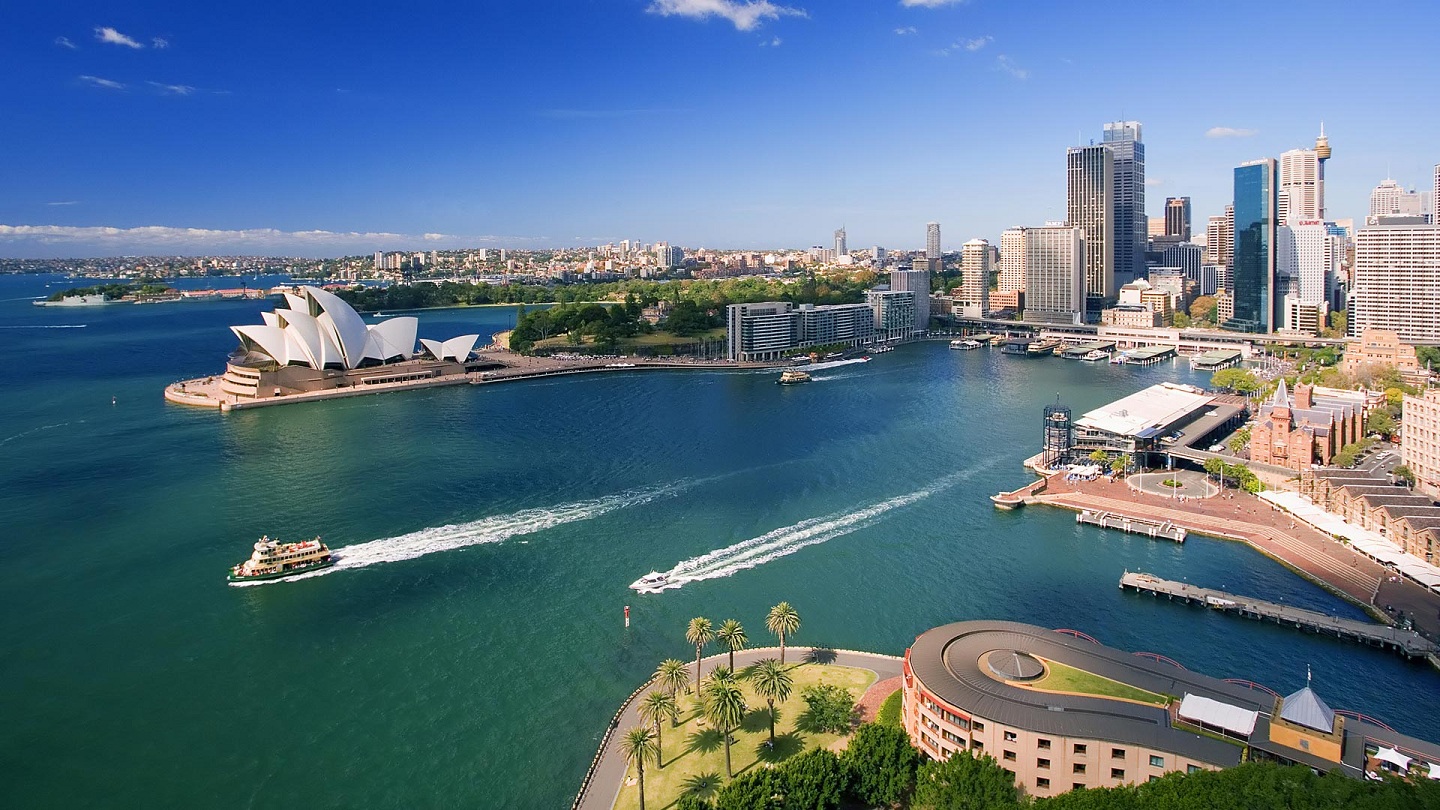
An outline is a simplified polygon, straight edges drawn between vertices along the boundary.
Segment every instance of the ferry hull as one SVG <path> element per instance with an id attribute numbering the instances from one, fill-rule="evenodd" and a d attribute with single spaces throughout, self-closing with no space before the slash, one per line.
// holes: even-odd
<path id="1" fill-rule="evenodd" d="M 327 560 L 288 570 L 268 574 L 245 576 L 235 575 L 233 567 L 227 577 L 227 582 L 238 583 L 271 580 L 286 578 L 316 571 L 331 567 L 336 563 L 333 556 Z"/>

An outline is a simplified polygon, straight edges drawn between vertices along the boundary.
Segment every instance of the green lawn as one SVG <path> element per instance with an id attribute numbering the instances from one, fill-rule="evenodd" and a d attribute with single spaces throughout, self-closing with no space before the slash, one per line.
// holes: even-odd
<path id="1" fill-rule="evenodd" d="M 857 701 L 876 678 L 873 672 L 862 669 L 820 664 L 787 664 L 794 681 L 791 697 L 777 708 L 776 745 L 773 751 L 766 748 L 768 725 L 766 703 L 756 696 L 746 681 L 740 680 L 749 710 L 739 729 L 732 732 L 731 755 L 735 775 L 766 763 L 776 763 L 809 749 L 830 746 L 844 735 L 798 731 L 795 725 L 807 706 L 799 695 L 805 687 L 818 684 L 832 684 L 846 688 Z M 693 694 L 680 696 L 682 712 L 678 728 L 662 722 L 662 766 L 648 761 L 645 770 L 646 810 L 661 810 L 673 806 L 688 786 L 703 778 L 718 788 L 725 780 L 725 758 L 722 736 L 700 717 Z M 638 786 L 628 784 L 622 788 L 615 806 L 617 810 L 638 809 Z M 635 777 L 633 764 L 625 775 L 627 783 Z M 622 736 L 628 727 L 621 727 L 615 733 Z"/>
<path id="2" fill-rule="evenodd" d="M 1114 698 L 1162 706 L 1167 705 L 1170 698 L 1043 658 L 1048 673 L 1038 681 L 1014 685 L 1050 691 Z"/>
<path id="3" fill-rule="evenodd" d="M 684 345 L 698 343 L 708 340 L 712 341 L 724 338 L 726 331 L 723 326 L 696 334 L 682 337 L 663 331 L 618 340 L 616 352 L 622 354 L 635 347 L 646 347 L 651 348 L 670 345 Z M 576 350 L 594 345 L 594 338 L 587 336 L 581 345 L 571 344 L 566 334 L 540 340 L 535 343 L 535 350 L 548 349 L 557 351 Z"/>

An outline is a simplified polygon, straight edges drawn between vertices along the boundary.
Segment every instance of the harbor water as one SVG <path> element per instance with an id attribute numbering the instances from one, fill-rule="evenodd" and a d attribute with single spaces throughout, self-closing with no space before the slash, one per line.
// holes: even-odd
<path id="1" fill-rule="evenodd" d="M 808 385 L 775 386 L 777 373 L 630 370 L 480 387 L 461 386 L 222 414 L 163 403 L 164 384 L 222 371 L 233 324 L 257 323 L 270 302 L 244 301 L 40 309 L 29 301 L 73 284 L 54 277 L 1 277 L 0 496 L 0 807 L 563 807 L 571 799 L 617 704 L 666 657 L 694 657 L 681 635 L 689 617 L 742 620 L 753 644 L 767 642 L 762 618 L 773 603 L 788 599 L 804 620 L 794 642 L 902 654 L 915 635 L 943 622 L 988 617 L 1078 629 L 1118 648 L 1163 654 L 1207 675 L 1252 679 L 1285 694 L 1304 685 L 1307 670 L 1330 705 L 1379 717 L 1405 733 L 1440 741 L 1440 673 L 1375 650 L 1122 592 L 1116 585 L 1126 569 L 1358 619 L 1363 613 L 1243 545 L 1193 535 L 1183 545 L 1077 524 L 1071 512 L 1038 508 L 999 512 L 987 496 L 1030 480 L 1019 463 L 1038 450 L 1042 407 L 1059 399 L 1079 413 L 1159 381 L 1206 382 L 1179 360 L 1142 368 L 950 351 L 944 341 L 903 346 L 868 363 L 821 370 Z M 343 561 L 320 576 L 229 588 L 224 575 L 263 533 L 286 540 L 322 535 Z M 515 307 L 420 312 L 420 336 L 440 338 L 513 326 Z M 626 586 L 650 570 L 675 573 L 683 587 L 640 597 Z"/>

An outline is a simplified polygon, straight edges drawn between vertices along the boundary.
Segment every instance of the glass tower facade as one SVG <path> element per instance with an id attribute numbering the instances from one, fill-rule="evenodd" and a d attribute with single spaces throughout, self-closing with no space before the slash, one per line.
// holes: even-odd
<path id="1" fill-rule="evenodd" d="M 1145 147 L 1141 137 L 1142 125 L 1135 121 L 1106 122 L 1103 131 L 1103 142 L 1113 153 L 1114 216 L 1110 236 L 1113 253 L 1113 270 L 1117 285 L 1143 277 L 1146 271 L 1145 255 L 1148 239 L 1148 224 L 1145 195 Z"/>
<path id="2" fill-rule="evenodd" d="M 1229 329 L 1262 333 L 1274 332 L 1278 324 L 1275 285 L 1276 208 L 1277 204 L 1276 160 L 1269 158 L 1244 164 L 1234 170 L 1234 253 L 1232 273 L 1234 316 L 1224 326 Z"/>

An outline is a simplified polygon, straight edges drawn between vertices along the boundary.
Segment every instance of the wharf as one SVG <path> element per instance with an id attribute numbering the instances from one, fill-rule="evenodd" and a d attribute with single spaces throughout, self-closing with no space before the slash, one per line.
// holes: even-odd
<path id="1" fill-rule="evenodd" d="M 1152 365 L 1174 356 L 1176 352 L 1174 348 L 1169 346 L 1152 346 L 1147 348 L 1133 349 L 1121 353 L 1125 364 L 1134 365 Z"/>
<path id="2" fill-rule="evenodd" d="M 1097 510 L 1083 509 L 1076 517 L 1076 522 L 1148 536 L 1155 539 L 1165 539 L 1180 543 L 1184 542 L 1187 534 L 1187 530 L 1169 521 L 1161 521 L 1134 517 Z"/>
<path id="3" fill-rule="evenodd" d="M 1231 594 L 1225 592 L 1162 579 L 1146 573 L 1125 572 L 1118 587 L 1155 596 L 1161 596 L 1261 621 L 1271 621 L 1278 624 L 1398 652 L 1410 659 L 1427 658 L 1433 662 L 1440 653 L 1440 647 L 1416 633 L 1394 627 L 1335 617 L 1321 613 Z"/>
<path id="4" fill-rule="evenodd" d="M 1190 363 L 1191 369 L 1213 371 L 1231 367 L 1242 362 L 1243 356 L 1239 350 L 1216 349 L 1191 357 Z"/>
<path id="5" fill-rule="evenodd" d="M 1116 349 L 1116 341 L 1097 341 L 1071 345 L 1063 349 L 1061 357 L 1065 359 L 1082 359 L 1092 351 L 1112 352 Z"/>

